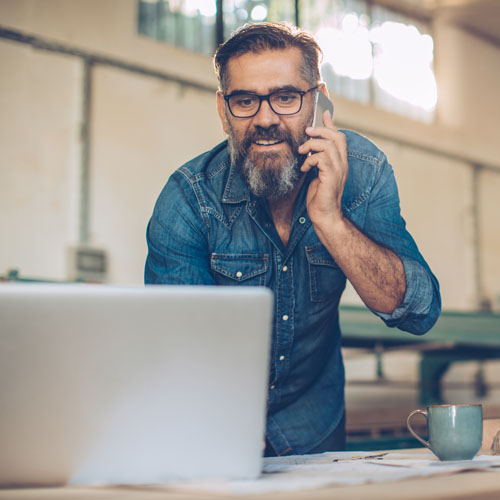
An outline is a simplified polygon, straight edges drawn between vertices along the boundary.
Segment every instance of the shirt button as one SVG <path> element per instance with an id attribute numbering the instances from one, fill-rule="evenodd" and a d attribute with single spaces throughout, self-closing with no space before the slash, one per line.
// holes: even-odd
<path id="1" fill-rule="evenodd" d="M 242 273 L 243 272 L 239 271 L 236 273 L 236 277 L 240 278 L 242 277 Z"/>
<path id="2" fill-rule="evenodd" d="M 286 321 L 289 319 L 289 316 L 287 315 L 283 315 L 282 318 L 285 322 Z"/>
<path id="3" fill-rule="evenodd" d="M 270 388 L 272 390 L 276 389 L 275 388 L 275 385 L 271 385 Z"/>
<path id="4" fill-rule="evenodd" d="M 279 358 L 280 361 L 283 361 L 285 358 L 284 354 L 283 356 L 282 354 Z"/>
<path id="5" fill-rule="evenodd" d="M 300 224 L 304 224 L 306 222 L 306 218 L 305 217 L 301 217 L 300 216 L 299 221 Z"/>
<path id="6" fill-rule="evenodd" d="M 282 271 L 285 272 L 289 269 L 288 268 L 285 264 L 285 266 L 283 266 Z"/>

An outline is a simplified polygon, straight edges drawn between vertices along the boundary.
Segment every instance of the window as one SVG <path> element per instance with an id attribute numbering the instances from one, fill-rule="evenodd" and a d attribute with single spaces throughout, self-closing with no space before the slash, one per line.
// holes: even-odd
<path id="1" fill-rule="evenodd" d="M 216 44 L 215 31 L 216 13 L 216 1 L 204 0 L 140 0 L 138 4 L 138 19 L 139 23 L 138 30 L 143 35 L 207 55 L 212 55 Z"/>
<path id="2" fill-rule="evenodd" d="M 223 7 L 224 39 L 228 38 L 233 31 L 240 26 L 248 22 L 271 21 L 276 22 L 283 21 L 295 23 L 295 0 L 223 0 Z"/>
<path id="3" fill-rule="evenodd" d="M 433 41 L 425 25 L 407 17 L 361 0 L 326 1 L 321 3 L 328 6 L 320 16 L 314 5 L 320 2 L 301 2 L 300 6 L 309 6 L 301 9 L 301 25 L 315 34 L 324 52 L 322 71 L 323 77 L 333 92 L 362 103 L 371 103 L 380 108 L 425 122 L 432 122 L 437 101 L 437 89 L 433 68 Z"/>
<path id="4" fill-rule="evenodd" d="M 266 21 L 286 21 L 297 24 L 310 31 L 316 36 L 324 52 L 322 74 L 332 94 L 341 96 L 422 121 L 429 122 L 433 121 L 437 97 L 437 89 L 433 68 L 433 41 L 426 24 L 376 5 L 371 0 L 246 0 L 213 0 L 139 0 L 139 32 L 147 36 L 211 56 L 218 42 L 216 25 L 218 20 L 222 27 L 219 37 L 226 39 L 234 29 L 248 22 Z M 223 5 L 222 12 L 217 12 L 217 4 Z"/>
<path id="5" fill-rule="evenodd" d="M 437 87 L 433 67 L 433 56 L 434 48 L 433 39 L 427 31 L 425 26 L 419 25 L 402 16 L 396 16 L 391 12 L 375 6 L 372 11 L 372 26 L 370 32 L 370 38 L 373 48 L 373 102 L 376 106 L 426 122 L 432 122 L 437 101 Z"/>

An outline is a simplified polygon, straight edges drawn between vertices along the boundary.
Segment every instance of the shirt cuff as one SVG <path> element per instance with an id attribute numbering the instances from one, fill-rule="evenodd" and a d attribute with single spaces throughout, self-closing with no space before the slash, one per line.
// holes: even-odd
<path id="1" fill-rule="evenodd" d="M 381 313 L 372 309 L 375 314 L 384 320 L 388 326 L 396 326 L 405 320 L 408 315 L 417 316 L 425 316 L 430 312 L 433 296 L 433 288 L 431 279 L 427 271 L 422 265 L 415 261 L 404 256 L 400 256 L 402 262 L 404 267 L 406 282 L 406 291 L 402 302 L 391 314 Z"/>

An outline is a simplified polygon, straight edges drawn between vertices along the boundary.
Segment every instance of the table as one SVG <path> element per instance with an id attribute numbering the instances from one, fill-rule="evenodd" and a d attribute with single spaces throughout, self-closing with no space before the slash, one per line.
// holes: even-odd
<path id="1" fill-rule="evenodd" d="M 500 496 L 500 472 L 489 472 L 471 472 L 447 476 L 413 479 L 389 483 L 354 486 L 331 487 L 315 490 L 273 493 L 260 495 L 233 495 L 229 496 L 181 493 L 119 488 L 83 488 L 71 487 L 36 489 L 0 490 L 0 500 L 191 500 L 285 500 L 360 500 L 364 499 L 377 500 L 472 500 L 498 500 Z"/>
<path id="2" fill-rule="evenodd" d="M 343 500 L 415 500 L 419 499 L 432 500 L 466 500 L 496 499 L 500 498 L 500 468 L 495 470 L 465 472 L 421 478 L 416 478 L 380 483 L 374 483 L 355 486 L 331 486 L 312 490 L 288 491 L 261 494 L 241 495 L 228 494 L 184 493 L 138 487 L 68 487 L 52 488 L 8 489 L 0 490 L 0 500 L 150 500 L 285 500 L 324 500 L 328 499 Z M 415 453 L 415 450 L 397 450 L 398 453 Z"/>

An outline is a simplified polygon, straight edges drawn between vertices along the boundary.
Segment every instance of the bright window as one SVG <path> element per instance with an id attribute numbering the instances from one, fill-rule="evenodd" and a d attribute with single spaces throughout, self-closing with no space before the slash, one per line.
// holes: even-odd
<path id="1" fill-rule="evenodd" d="M 139 0 L 139 32 L 147 36 L 211 56 L 217 44 L 216 24 L 218 19 L 222 26 L 222 38 L 226 39 L 234 29 L 248 22 L 269 21 L 284 21 L 295 23 L 299 20 L 300 25 L 315 35 L 324 52 L 322 73 L 331 93 L 429 123 L 433 120 L 437 101 L 437 87 L 433 69 L 433 40 L 426 24 L 378 6 L 367 0 L 229 0 L 222 0 L 223 12 L 217 13 L 217 0 Z"/>

